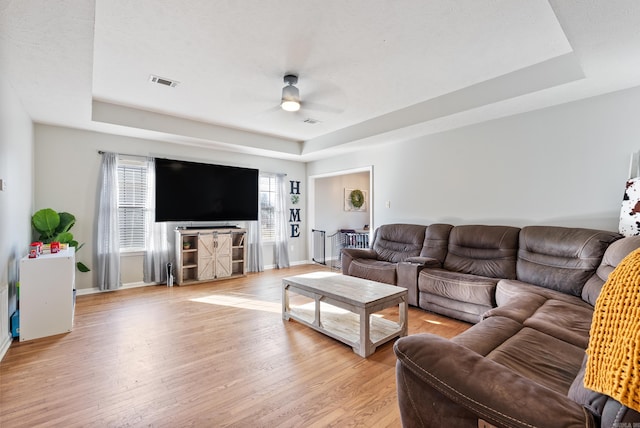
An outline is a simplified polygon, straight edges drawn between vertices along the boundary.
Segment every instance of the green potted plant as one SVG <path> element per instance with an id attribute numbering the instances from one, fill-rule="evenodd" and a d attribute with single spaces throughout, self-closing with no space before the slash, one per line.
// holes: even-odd
<path id="1" fill-rule="evenodd" d="M 39 235 L 38 240 L 44 243 L 58 242 L 67 244 L 73 247 L 78 251 L 84 244 L 79 244 L 74 239 L 73 234 L 69 231 L 75 223 L 76 219 L 72 214 L 65 212 L 57 212 L 49 208 L 38 210 L 32 217 L 32 226 Z M 77 269 L 82 272 L 87 272 L 91 270 L 82 262 L 76 262 Z"/>

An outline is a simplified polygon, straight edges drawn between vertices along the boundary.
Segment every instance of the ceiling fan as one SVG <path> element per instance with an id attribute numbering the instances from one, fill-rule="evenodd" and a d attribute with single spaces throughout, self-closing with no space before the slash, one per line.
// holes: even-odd
<path id="1" fill-rule="evenodd" d="M 299 89 L 295 86 L 298 81 L 298 77 L 292 74 L 288 74 L 284 76 L 284 83 L 287 85 L 283 87 L 282 92 L 281 104 L 280 105 L 283 110 L 291 112 L 299 111 L 301 105 L 300 102 L 300 98 Z"/>
<path id="2" fill-rule="evenodd" d="M 309 100 L 301 101 L 300 92 L 297 86 L 298 80 L 298 75 L 290 73 L 286 73 L 283 78 L 285 85 L 282 89 L 281 99 L 279 105 L 273 107 L 273 110 L 282 110 L 288 113 L 290 112 L 294 113 L 298 112 L 302 109 L 311 111 L 315 111 L 332 114 L 339 114 L 343 112 L 344 108 L 336 108 L 317 103 Z M 306 98 L 315 98 L 316 93 L 306 94 Z"/>

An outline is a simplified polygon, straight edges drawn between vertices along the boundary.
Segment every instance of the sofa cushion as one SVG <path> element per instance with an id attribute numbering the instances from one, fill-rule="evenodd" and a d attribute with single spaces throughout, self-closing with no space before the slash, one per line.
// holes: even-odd
<path id="1" fill-rule="evenodd" d="M 418 284 L 420 292 L 426 292 L 462 302 L 468 302 L 491 307 L 495 306 L 495 298 L 494 300 L 495 289 L 498 279 L 469 274 L 459 273 L 437 268 L 429 268 L 421 270 L 419 277 Z"/>
<path id="2" fill-rule="evenodd" d="M 485 318 L 496 316 L 508 317 L 537 330 L 579 347 L 586 348 L 588 344 L 590 326 L 593 314 L 593 308 L 578 297 L 566 295 L 556 291 L 512 280 L 504 280 L 499 282 L 496 288 L 496 296 L 498 307 L 490 310 L 484 314 Z"/>
<path id="3" fill-rule="evenodd" d="M 449 224 L 431 224 L 426 228 L 424 243 L 420 255 L 422 257 L 428 257 L 437 260 L 441 266 L 446 258 L 450 233 L 454 226 Z"/>
<path id="4" fill-rule="evenodd" d="M 483 314 L 483 319 L 489 319 L 493 317 L 505 317 L 513 320 L 521 324 L 535 313 L 537 309 L 543 305 L 548 300 L 546 297 L 532 293 L 523 293 L 525 292 L 513 296 L 505 303 L 501 301 L 497 301 L 498 307 L 489 310 Z M 496 294 L 500 285 L 500 281 L 496 289 Z"/>
<path id="5" fill-rule="evenodd" d="M 409 224 L 387 224 L 379 227 L 375 232 L 372 247 L 379 260 L 395 263 L 401 262 L 410 257 L 419 256 L 423 246 L 425 234 L 426 226 Z"/>
<path id="6" fill-rule="evenodd" d="M 592 309 L 557 300 L 549 299 L 530 317 L 525 321 L 524 325 L 584 349 L 588 346 L 589 334 L 593 313 Z"/>
<path id="7" fill-rule="evenodd" d="M 444 263 L 444 268 L 451 271 L 496 278 L 516 278 L 516 257 L 518 249 L 518 242 L 519 228 L 507 226 L 465 225 L 453 227 L 449 236 L 448 251 Z"/>
<path id="8" fill-rule="evenodd" d="M 588 303 L 583 301 L 580 297 L 569 295 L 559 291 L 553 290 L 536 285 L 516 280 L 500 280 L 496 287 L 495 299 L 498 306 L 502 306 L 510 302 L 510 300 L 523 297 L 527 300 L 531 293 L 540 296 L 546 299 L 551 299 L 558 300 L 573 304 L 581 307 L 593 309 L 593 306 Z"/>
<path id="9" fill-rule="evenodd" d="M 397 279 L 396 264 L 379 260 L 369 259 L 354 259 L 349 266 L 349 275 L 357 277 L 385 283 L 395 285 Z"/>
<path id="10" fill-rule="evenodd" d="M 517 267 L 516 271 L 518 280 L 552 289 L 576 296 L 580 296 L 585 283 L 593 274 L 600 263 L 607 247 L 622 236 L 616 233 L 589 229 L 546 226 L 526 226 L 520 232 Z"/>
<path id="11" fill-rule="evenodd" d="M 492 351 L 501 345 L 507 340 L 523 328 L 522 324 L 509 318 L 497 316 L 485 319 L 471 328 L 452 338 L 451 341 L 468 348 L 484 356 L 488 355 Z"/>
<path id="12" fill-rule="evenodd" d="M 584 348 L 576 346 L 531 328 L 524 327 L 498 347 L 488 354 L 488 358 L 509 368 L 525 377 L 554 391 L 566 395 L 579 370 L 584 353 Z"/>
<path id="13" fill-rule="evenodd" d="M 489 306 L 456 300 L 422 291 L 419 295 L 419 306 L 423 309 L 452 318 L 475 324 L 479 322 L 482 318 L 482 314 L 492 307 Z"/>

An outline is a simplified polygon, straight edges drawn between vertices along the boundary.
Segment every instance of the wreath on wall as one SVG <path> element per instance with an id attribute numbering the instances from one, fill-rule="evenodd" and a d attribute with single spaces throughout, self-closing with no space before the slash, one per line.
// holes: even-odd
<path id="1" fill-rule="evenodd" d="M 356 189 L 351 191 L 350 196 L 350 201 L 354 208 L 358 209 L 362 207 L 365 201 L 364 193 L 360 190 Z"/>

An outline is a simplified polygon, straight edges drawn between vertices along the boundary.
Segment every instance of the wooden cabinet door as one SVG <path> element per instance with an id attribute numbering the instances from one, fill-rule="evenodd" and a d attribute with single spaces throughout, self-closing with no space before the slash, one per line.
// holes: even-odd
<path id="1" fill-rule="evenodd" d="M 231 234 L 218 234 L 215 257 L 215 269 L 217 278 L 228 277 L 232 275 L 232 243 Z"/>
<path id="2" fill-rule="evenodd" d="M 197 280 L 206 280 L 215 278 L 215 268 L 214 264 L 215 256 L 215 240 L 213 234 L 198 234 L 198 257 Z"/>

